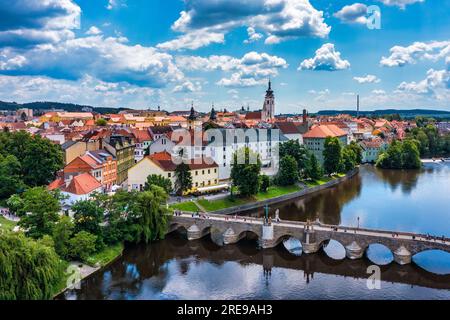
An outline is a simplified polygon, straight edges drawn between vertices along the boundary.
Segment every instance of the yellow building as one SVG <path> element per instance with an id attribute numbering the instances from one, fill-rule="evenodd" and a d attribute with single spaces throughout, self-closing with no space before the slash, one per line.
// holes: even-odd
<path id="1" fill-rule="evenodd" d="M 173 187 L 176 182 L 175 172 L 177 165 L 173 162 L 170 154 L 166 152 L 158 153 L 146 157 L 128 170 L 128 190 L 142 191 L 149 175 L 160 175 L 171 180 Z M 206 188 L 216 186 L 219 184 L 219 166 L 211 159 L 203 159 L 202 163 L 196 164 L 197 163 L 188 164 L 189 166 L 194 188 Z"/>

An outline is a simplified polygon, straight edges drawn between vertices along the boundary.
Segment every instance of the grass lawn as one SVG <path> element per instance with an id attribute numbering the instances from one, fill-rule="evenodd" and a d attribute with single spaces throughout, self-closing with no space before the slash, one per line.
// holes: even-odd
<path id="1" fill-rule="evenodd" d="M 245 204 L 256 200 L 249 198 L 235 198 L 233 201 L 229 198 L 224 198 L 226 199 L 221 199 L 212 201 L 206 200 L 199 200 L 198 203 L 205 209 L 209 212 L 211 212 L 228 208 Z"/>
<path id="2" fill-rule="evenodd" d="M 235 198 L 233 201 L 229 198 L 221 199 L 212 201 L 206 200 L 199 200 L 198 203 L 209 212 L 221 210 L 236 206 L 242 205 L 253 202 L 261 201 L 273 198 L 292 193 L 300 191 L 300 187 L 294 185 L 285 187 L 275 186 L 270 187 L 266 193 L 259 193 L 253 197 L 249 198 Z"/>
<path id="3" fill-rule="evenodd" d="M 180 203 L 174 204 L 169 206 L 170 209 L 174 210 L 178 210 L 186 212 L 195 212 L 200 211 L 200 210 L 196 204 L 193 202 L 189 201 L 187 202 Z"/>
<path id="4" fill-rule="evenodd" d="M 255 197 L 256 198 L 258 202 L 259 201 L 265 200 L 281 196 L 288 194 L 297 192 L 301 190 L 301 188 L 295 185 L 292 186 L 274 186 L 270 187 L 266 193 L 259 192 Z"/>
<path id="5" fill-rule="evenodd" d="M 314 187 L 323 185 L 333 180 L 334 180 L 334 178 L 326 176 L 324 176 L 324 177 L 318 180 L 314 181 L 307 181 L 305 182 L 308 187 Z"/>
<path id="6" fill-rule="evenodd" d="M 9 230 L 7 231 L 12 231 L 17 224 L 16 222 L 10 221 L 6 219 L 2 216 L 0 216 L 0 225 L 1 225 L 0 229 Z"/>
<path id="7" fill-rule="evenodd" d="M 105 248 L 104 250 L 89 257 L 86 261 L 87 264 L 94 267 L 98 263 L 100 267 L 104 267 L 115 259 L 122 254 L 124 247 L 122 243 L 116 245 Z"/>

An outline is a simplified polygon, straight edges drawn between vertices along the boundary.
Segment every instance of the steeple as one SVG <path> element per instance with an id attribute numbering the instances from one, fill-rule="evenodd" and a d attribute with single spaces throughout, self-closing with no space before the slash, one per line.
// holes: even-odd
<path id="1" fill-rule="evenodd" d="M 264 103 L 262 115 L 263 121 L 270 121 L 274 119 L 275 117 L 275 99 L 274 92 L 272 89 L 272 84 L 270 78 L 268 84 L 268 89 L 267 89 Z"/>
<path id="2" fill-rule="evenodd" d="M 192 102 L 190 114 L 188 118 L 188 120 L 192 121 L 196 120 L 197 116 L 196 118 L 196 115 L 194 107 L 193 102 Z"/>
<path id="3" fill-rule="evenodd" d="M 212 109 L 210 115 L 210 120 L 213 121 L 217 120 L 217 114 L 214 107 L 214 103 L 212 106 Z"/>

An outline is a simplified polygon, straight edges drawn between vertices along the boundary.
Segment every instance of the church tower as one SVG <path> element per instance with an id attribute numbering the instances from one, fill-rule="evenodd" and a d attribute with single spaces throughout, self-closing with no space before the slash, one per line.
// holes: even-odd
<path id="1" fill-rule="evenodd" d="M 274 92 L 272 89 L 271 85 L 271 81 L 269 79 L 268 89 L 266 92 L 262 115 L 263 121 L 272 121 L 275 117 L 275 99 Z"/>

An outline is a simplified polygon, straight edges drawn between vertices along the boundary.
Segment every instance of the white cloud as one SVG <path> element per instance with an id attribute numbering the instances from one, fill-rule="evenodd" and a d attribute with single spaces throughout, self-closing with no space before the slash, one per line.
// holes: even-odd
<path id="1" fill-rule="evenodd" d="M 243 4 L 242 0 L 186 0 L 186 9 L 180 13 L 180 17 L 172 26 L 172 30 L 185 34 L 176 39 L 160 44 L 159 47 L 169 50 L 194 49 L 214 43 L 223 43 L 225 34 L 237 28 L 245 26 L 264 33 L 267 37 L 266 44 L 271 44 L 300 37 L 315 37 L 324 38 L 330 33 L 331 29 L 324 21 L 323 12 L 317 10 L 310 4 L 309 0 L 246 0 Z M 198 35 L 203 35 L 209 41 L 200 41 Z M 192 45 L 184 39 L 190 39 L 197 44 Z M 254 36 L 259 39 L 259 35 L 255 33 Z"/>
<path id="2" fill-rule="evenodd" d="M 158 44 L 157 47 L 163 50 L 170 50 L 174 51 L 179 50 L 194 50 L 202 47 L 207 46 L 213 43 L 224 43 L 225 41 L 224 34 L 219 32 L 210 32 L 206 30 L 198 30 L 200 31 L 191 32 L 181 36 L 173 40 Z"/>
<path id="3" fill-rule="evenodd" d="M 217 82 L 218 85 L 228 87 L 250 87 L 265 84 L 270 77 L 277 77 L 279 69 L 283 69 L 289 67 L 285 59 L 276 56 L 272 56 L 266 53 L 260 53 L 252 51 L 246 54 L 240 59 L 229 56 L 220 56 L 214 55 L 209 57 L 187 56 L 180 56 L 176 58 L 176 64 L 181 69 L 189 71 L 221 71 L 232 73 L 228 78 L 223 78 Z"/>
<path id="4" fill-rule="evenodd" d="M 387 93 L 383 90 L 379 89 L 378 90 L 374 90 L 373 89 L 372 94 L 379 95 L 384 95 Z"/>
<path id="5" fill-rule="evenodd" d="M 428 70 L 426 79 L 419 82 L 403 82 L 399 85 L 397 90 L 401 92 L 410 92 L 419 94 L 430 95 L 439 100 L 446 100 L 450 99 L 450 71 L 444 70 L 437 70 L 432 69 Z"/>
<path id="6" fill-rule="evenodd" d="M 248 27 L 247 30 L 248 35 L 248 39 L 244 40 L 244 43 L 247 44 L 251 43 L 256 42 L 263 38 L 263 36 L 261 33 L 257 33 L 253 27 Z"/>
<path id="7" fill-rule="evenodd" d="M 116 9 L 120 7 L 126 7 L 127 5 L 125 0 L 108 0 L 108 4 L 106 6 L 107 9 L 110 10 Z"/>
<path id="8" fill-rule="evenodd" d="M 335 44 L 327 43 L 320 48 L 316 51 L 315 57 L 308 59 L 304 60 L 299 66 L 298 70 L 306 70 L 329 71 L 334 71 L 348 69 L 350 66 L 350 62 L 341 58 L 341 53 L 335 50 Z"/>
<path id="9" fill-rule="evenodd" d="M 350 23 L 367 24 L 368 20 L 367 19 L 367 7 L 365 4 L 359 3 L 353 3 L 355 4 L 345 6 L 340 10 L 334 14 L 335 17 L 339 19 L 343 22 L 346 23 Z"/>
<path id="10" fill-rule="evenodd" d="M 71 0 L 52 0 L 40 1 L 18 0 L 14 1 L 4 0 L 0 0 L 0 15 L 2 18 L 0 22 L 0 46 L 8 46 L 21 47 L 43 43 L 56 42 L 72 38 L 75 36 L 72 30 L 80 27 L 80 17 L 81 11 L 80 7 Z"/>
<path id="11" fill-rule="evenodd" d="M 91 26 L 93 27 L 90 27 L 88 31 L 85 33 L 88 35 L 97 35 L 102 34 L 102 31 L 98 28 L 95 26 Z"/>
<path id="12" fill-rule="evenodd" d="M 396 6 L 402 8 L 400 9 L 405 9 L 406 6 L 411 4 L 423 2 L 426 0 L 377 0 L 388 6 Z"/>
<path id="13" fill-rule="evenodd" d="M 437 61 L 441 59 L 445 59 L 450 56 L 450 41 L 432 41 L 427 43 L 421 42 L 415 42 L 411 45 L 406 47 L 400 46 L 395 46 L 390 49 L 390 57 L 382 57 L 380 64 L 387 67 L 398 67 L 404 66 L 408 64 L 415 64 L 418 60 L 422 59 L 426 60 Z"/>
<path id="14" fill-rule="evenodd" d="M 51 75 L 56 72 L 59 78 L 78 79 L 87 74 L 102 80 L 113 82 L 123 81 L 140 86 L 163 87 L 172 82 L 180 82 L 184 80 L 184 75 L 175 64 L 171 55 L 163 53 L 152 47 L 144 47 L 140 45 L 127 45 L 127 38 L 106 37 L 99 35 L 68 40 L 55 44 L 42 45 L 28 50 L 16 49 L 8 49 L 0 50 L 0 64 L 6 65 L 17 74 L 38 74 Z M 14 65 L 10 59 L 19 56 L 23 56 L 22 63 Z"/>
<path id="15" fill-rule="evenodd" d="M 187 93 L 198 92 L 202 90 L 202 87 L 200 82 L 194 82 L 194 83 L 188 80 L 181 84 L 177 86 L 175 86 L 172 92 L 175 93 Z"/>
<path id="16" fill-rule="evenodd" d="M 371 75 L 369 74 L 363 77 L 354 77 L 353 79 L 359 83 L 361 84 L 372 83 L 378 83 L 382 81 L 374 75 Z"/>
<path id="17" fill-rule="evenodd" d="M 121 82 L 113 83 L 109 82 L 105 82 L 89 76 L 85 76 L 77 80 L 62 80 L 39 76 L 10 76 L 0 75 L 0 94 L 4 100 L 21 102 L 38 101 L 53 101 L 92 105 L 96 106 L 113 107 L 133 106 L 140 108 L 147 107 L 152 104 L 156 104 L 161 98 L 162 93 L 158 90 L 140 87 Z"/>

